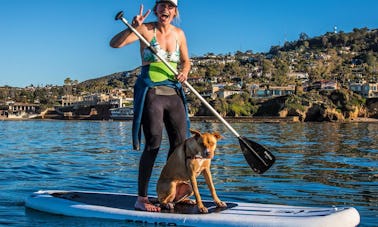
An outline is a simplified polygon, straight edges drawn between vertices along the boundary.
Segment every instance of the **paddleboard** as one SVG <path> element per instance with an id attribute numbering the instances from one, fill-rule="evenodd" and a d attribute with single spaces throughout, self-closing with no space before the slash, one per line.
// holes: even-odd
<path id="1" fill-rule="evenodd" d="M 171 211 L 167 210 L 157 213 L 140 211 L 135 210 L 133 206 L 136 199 L 136 195 L 117 193 L 82 191 L 63 191 L 48 190 L 44 191 L 37 191 L 28 196 L 25 201 L 25 207 L 53 214 L 78 217 L 120 220 L 130 223 L 138 223 L 174 226 L 182 225 L 189 226 L 231 226 L 313 226 L 351 227 L 359 225 L 360 220 L 360 216 L 357 210 L 352 207 L 309 207 L 266 204 L 234 202 L 227 202 L 227 208 L 217 208 L 212 201 L 205 201 L 204 204 L 209 210 L 209 214 L 200 214 L 196 205 L 186 205 L 176 204 L 175 210 Z M 157 198 L 149 198 L 154 202 Z"/>

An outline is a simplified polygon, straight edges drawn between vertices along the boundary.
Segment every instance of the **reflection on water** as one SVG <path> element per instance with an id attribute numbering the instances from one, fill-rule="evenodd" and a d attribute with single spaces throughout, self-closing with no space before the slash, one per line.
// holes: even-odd
<path id="1" fill-rule="evenodd" d="M 219 131 L 225 138 L 219 141 L 216 156 L 212 163 L 212 172 L 218 194 L 223 200 L 298 205 L 321 206 L 355 206 L 361 214 L 361 226 L 375 226 L 378 221 L 378 137 L 378 124 L 370 123 L 351 123 L 347 124 L 331 123 L 284 123 L 278 124 L 252 123 L 232 124 L 239 134 L 264 145 L 272 151 L 277 159 L 272 168 L 262 175 L 255 174 L 246 163 L 240 149 L 238 141 L 221 123 L 203 123 L 193 122 L 191 127 L 203 131 Z M 119 222 L 85 220 L 81 219 L 56 216 L 30 211 L 25 212 L 23 200 L 32 192 L 41 189 L 90 190 L 132 193 L 136 193 L 137 168 L 141 151 L 132 151 L 131 138 L 131 122 L 39 121 L 2 121 L 0 125 L 0 194 L 0 225 L 31 226 L 120 226 Z M 168 148 L 167 139 L 165 136 L 154 170 L 150 186 L 150 194 L 154 194 L 157 178 L 165 161 Z M 200 191 L 204 199 L 211 199 L 209 191 L 200 176 Z"/>

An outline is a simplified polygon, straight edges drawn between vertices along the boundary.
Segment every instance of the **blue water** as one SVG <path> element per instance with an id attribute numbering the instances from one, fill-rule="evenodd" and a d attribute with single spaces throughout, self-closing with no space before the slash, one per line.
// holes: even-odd
<path id="1" fill-rule="evenodd" d="M 277 160 L 273 167 L 262 175 L 255 174 L 246 163 L 242 155 L 237 139 L 221 123 L 205 123 L 193 122 L 191 127 L 203 131 L 219 131 L 225 138 L 219 141 L 216 156 L 212 163 L 213 178 L 219 197 L 226 201 L 250 202 L 313 206 L 353 206 L 361 213 L 361 226 L 378 226 L 378 123 L 350 123 L 346 124 L 334 123 L 236 123 L 232 125 L 241 135 L 267 146 L 275 155 Z M 25 209 L 23 200 L 33 192 L 41 189 L 88 190 L 132 193 L 136 193 L 137 173 L 139 159 L 141 152 L 132 150 L 131 141 L 131 122 L 55 121 L 0 121 L 0 225 L 21 226 L 130 226 L 126 223 L 102 220 L 92 220 L 51 215 Z M 153 195 L 157 178 L 166 158 L 167 150 L 167 138 L 165 137 L 156 163 L 150 185 L 150 194 Z M 203 199 L 212 199 L 206 186 L 202 182 L 200 189 Z M 204 182 L 201 176 L 198 181 Z"/>

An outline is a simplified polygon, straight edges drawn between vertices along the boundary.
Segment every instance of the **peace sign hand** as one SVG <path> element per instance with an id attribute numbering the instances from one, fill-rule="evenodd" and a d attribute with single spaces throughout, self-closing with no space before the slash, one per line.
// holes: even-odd
<path id="1" fill-rule="evenodd" d="M 136 28 L 143 24 L 144 20 L 147 18 L 151 11 L 150 8 L 143 16 L 143 3 L 140 7 L 140 9 L 139 14 L 134 17 L 132 22 L 132 26 L 135 28 Z"/>

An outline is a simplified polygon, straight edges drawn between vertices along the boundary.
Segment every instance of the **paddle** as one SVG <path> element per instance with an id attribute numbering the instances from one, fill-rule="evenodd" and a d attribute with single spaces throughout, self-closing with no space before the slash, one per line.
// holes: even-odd
<path id="1" fill-rule="evenodd" d="M 239 139 L 240 146 L 244 156 L 247 162 L 254 171 L 260 174 L 264 173 L 267 170 L 272 166 L 275 161 L 275 157 L 263 146 L 257 143 L 239 135 L 239 134 L 206 100 L 186 81 L 184 83 L 201 101 L 231 132 Z M 154 47 L 152 47 L 148 41 L 135 29 L 128 22 L 123 16 L 123 10 L 116 15 L 115 20 L 121 20 L 147 47 L 171 70 L 177 77 L 178 73 L 177 70 L 172 67 L 167 61 L 167 60 L 160 56 Z"/>

